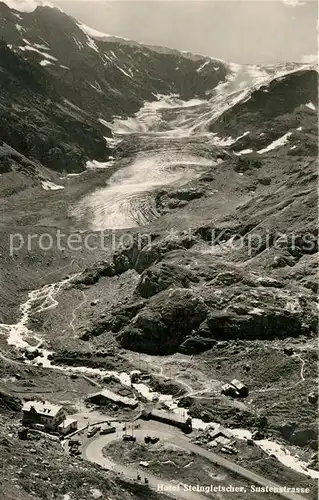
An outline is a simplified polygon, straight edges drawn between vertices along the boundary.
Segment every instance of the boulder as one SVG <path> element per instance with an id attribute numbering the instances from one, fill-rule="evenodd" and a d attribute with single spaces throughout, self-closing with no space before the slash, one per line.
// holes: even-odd
<path id="1" fill-rule="evenodd" d="M 168 288 L 172 285 L 187 288 L 193 283 L 198 282 L 198 279 L 195 274 L 185 267 L 165 262 L 162 262 L 147 269 L 142 273 L 138 284 L 135 291 L 144 298 L 148 298 Z"/>
<path id="2" fill-rule="evenodd" d="M 152 354 L 169 354 L 175 352 L 187 336 L 194 330 L 196 330 L 206 317 L 207 311 L 204 301 L 190 290 L 182 288 L 167 290 L 156 295 L 147 303 L 146 307 L 135 316 L 127 327 L 120 332 L 118 339 L 123 347 Z"/>
<path id="3" fill-rule="evenodd" d="M 270 177 L 266 176 L 264 177 L 260 177 L 258 178 L 258 182 L 263 185 L 267 186 L 271 184 L 272 180 Z"/>
<path id="4" fill-rule="evenodd" d="M 308 401 L 312 404 L 317 404 L 318 400 L 318 393 L 312 392 L 308 394 Z"/>
<path id="5" fill-rule="evenodd" d="M 313 447 L 313 444 L 315 444 L 315 449 L 317 448 L 316 444 L 318 441 L 318 429 L 316 428 L 299 428 L 294 431 L 290 437 L 290 442 L 295 445 L 297 446 L 301 446 L 301 447 L 309 445 Z"/>
<path id="6" fill-rule="evenodd" d="M 93 266 L 86 269 L 79 276 L 72 280 L 71 286 L 76 287 L 80 285 L 91 286 L 98 282 L 100 278 L 107 276 L 111 277 L 115 275 L 115 267 L 112 262 L 107 261 L 103 261 L 95 264 Z"/>
<path id="7" fill-rule="evenodd" d="M 292 347 L 285 347 L 284 349 L 284 353 L 289 356 L 293 355 L 294 352 Z"/>
<path id="8" fill-rule="evenodd" d="M 191 355 L 200 353 L 210 349 L 216 344 L 216 340 L 202 337 L 198 336 L 191 336 L 186 339 L 180 346 L 178 350 L 178 351 L 182 353 Z"/>

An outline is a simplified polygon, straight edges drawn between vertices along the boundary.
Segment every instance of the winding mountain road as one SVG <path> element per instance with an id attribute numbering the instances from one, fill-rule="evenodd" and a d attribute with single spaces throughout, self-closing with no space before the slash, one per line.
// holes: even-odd
<path id="1" fill-rule="evenodd" d="M 149 487 L 157 491 L 159 491 L 162 487 L 174 496 L 186 500 L 205 500 L 206 496 L 201 495 L 197 493 L 186 491 L 182 487 L 178 488 L 178 484 L 182 485 L 182 482 L 178 483 L 160 478 L 150 473 L 144 468 L 135 468 L 116 463 L 103 455 L 103 450 L 108 444 L 121 438 L 122 432 L 116 434 L 118 435 L 112 434 L 98 437 L 85 446 L 83 453 L 83 457 L 90 462 L 96 463 L 104 467 L 128 478 L 136 480 L 138 475 L 143 479 L 147 478 Z M 156 435 L 162 439 L 171 442 L 174 436 L 168 432 L 153 432 L 145 430 L 136 430 L 134 433 L 139 440 L 144 438 L 147 435 Z M 176 491 L 169 491 L 176 485 Z"/>
<path id="2" fill-rule="evenodd" d="M 162 431 L 156 431 L 145 428 L 134 431 L 137 441 L 143 441 L 144 437 L 155 435 L 163 441 L 168 441 L 169 443 L 187 451 L 192 452 L 207 459 L 211 462 L 237 475 L 250 483 L 269 488 L 282 488 L 280 485 L 270 480 L 227 459 L 190 442 L 184 435 L 177 435 L 164 425 L 162 425 Z M 121 438 L 121 433 L 98 437 L 85 446 L 83 452 L 83 457 L 89 461 L 93 462 L 124 475 L 129 478 L 136 479 L 138 473 L 148 479 L 150 487 L 157 490 L 159 485 L 168 485 L 172 486 L 173 482 L 163 480 L 149 473 L 145 473 L 145 469 L 133 468 L 116 463 L 103 455 L 103 449 L 111 442 Z M 174 496 L 188 500 L 201 500 L 208 497 L 181 489 L 171 492 Z M 288 500 L 307 500 L 303 496 L 289 492 L 281 491 L 277 495 Z"/>

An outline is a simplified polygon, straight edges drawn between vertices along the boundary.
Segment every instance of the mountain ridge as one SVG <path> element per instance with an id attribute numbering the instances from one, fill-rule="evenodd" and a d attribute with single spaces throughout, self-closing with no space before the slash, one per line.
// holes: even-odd
<path id="1" fill-rule="evenodd" d="M 314 486 L 311 477 L 317 477 L 312 464 L 302 469 L 285 467 L 258 446 L 266 442 L 273 447 L 294 445 L 305 461 L 310 459 L 318 431 L 314 423 L 317 398 L 315 361 L 318 233 L 316 195 L 318 75 L 311 64 L 291 63 L 272 66 L 238 65 L 207 58 L 115 39 L 100 40 L 80 29 L 78 21 L 56 9 L 41 6 L 28 13 L 14 11 L 0 3 L 0 193 L 2 201 L 0 251 L 0 332 L 0 412 L 4 420 L 3 431 L 15 434 L 13 439 L 0 443 L 9 454 L 9 467 L 4 467 L 7 493 L 14 477 L 22 494 L 46 499 L 60 494 L 62 481 L 68 485 L 62 492 L 77 500 L 86 499 L 85 483 L 117 498 L 161 498 L 160 494 L 134 481 L 128 485 L 111 472 L 62 456 L 43 438 L 38 444 L 18 441 L 18 414 L 2 413 L 1 400 L 11 402 L 11 392 L 25 399 L 39 398 L 66 404 L 68 411 L 88 424 L 95 415 L 104 420 L 107 415 L 124 423 L 135 415 L 112 405 L 103 410 L 87 408 L 84 402 L 97 386 L 133 393 L 141 408 L 147 403 L 192 417 L 195 429 L 189 437 L 208 447 L 210 429 L 196 431 L 198 422 L 203 428 L 220 424 L 233 430 L 238 460 L 260 470 L 270 479 L 280 473 L 283 481 Z M 33 452 L 53 460 L 45 475 L 29 481 L 20 473 L 22 460 L 33 471 Z M 236 378 L 248 386 L 247 395 L 239 401 L 225 393 L 224 386 Z M 236 430 L 252 437 L 254 445 L 236 437 Z M 132 372 L 140 383 L 129 385 Z"/>

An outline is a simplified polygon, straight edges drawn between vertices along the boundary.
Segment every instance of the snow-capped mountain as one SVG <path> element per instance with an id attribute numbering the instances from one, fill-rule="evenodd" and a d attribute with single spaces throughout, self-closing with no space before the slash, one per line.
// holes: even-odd
<path id="1" fill-rule="evenodd" d="M 8 0 L 0 5 L 0 195 L 2 207 L 0 225 L 0 336 L 0 411 L 4 387 L 18 395 L 64 399 L 69 410 L 77 404 L 84 421 L 84 394 L 95 385 L 113 384 L 113 369 L 132 384 L 127 372 L 138 367 L 143 383 L 125 387 L 137 396 L 139 385 L 145 402 L 145 387 L 153 402 L 170 402 L 170 391 L 179 396 L 172 402 L 177 410 L 182 399 L 196 421 L 215 422 L 228 426 L 246 425 L 268 437 L 280 436 L 293 444 L 317 448 L 315 424 L 316 390 L 314 349 L 317 330 L 317 260 L 318 242 L 316 184 L 318 76 L 314 63 L 290 63 L 271 66 L 241 65 L 163 47 L 154 47 L 98 32 L 44 2 L 29 0 Z M 17 500 L 59 498 L 105 498 L 110 491 L 113 499 L 132 499 L 132 483 L 125 496 L 124 475 L 108 486 L 113 471 L 92 469 L 92 476 L 85 476 L 88 466 L 84 460 L 73 465 L 57 445 L 56 469 L 52 469 L 52 456 L 41 438 L 35 479 L 30 479 L 35 464 L 31 449 L 37 441 L 18 439 L 9 424 L 0 426 L 0 449 L 11 458 L 1 475 L 2 497 Z M 237 377 L 250 387 L 247 407 L 219 393 L 225 382 Z M 288 468 L 279 470 L 300 485 L 301 474 L 317 478 L 319 472 L 298 464 L 296 479 Z M 158 395 L 162 385 L 144 369 L 154 364 L 154 373 L 169 379 L 163 400 Z M 252 460 L 254 470 L 257 456 L 245 445 L 237 456 L 239 460 Z M 140 493 L 138 481 L 134 481 L 135 499 L 152 494 L 149 488 Z M 278 470 L 279 462 L 269 462 L 269 481 Z M 161 366 L 171 368 L 176 361 L 175 382 Z M 103 494 L 94 488 L 89 477 L 104 485 Z M 266 461 L 261 457 L 260 465 L 267 478 Z M 289 467 L 290 452 L 281 453 Z M 119 416 L 113 405 L 104 409 Z M 177 384 L 183 378 L 185 386 L 181 392 Z M 93 424 L 91 408 L 86 423 Z"/>
<path id="2" fill-rule="evenodd" d="M 47 6 L 39 6 L 34 2 L 0 2 L 0 39 L 2 39 L 0 63 L 3 75 L 0 102 L 2 116 L 1 139 L 22 154 L 55 170 L 78 171 L 83 169 L 88 159 L 107 161 L 110 152 L 103 137 L 110 135 L 110 130 L 104 123 L 115 115 L 125 117 L 137 111 L 145 101 L 158 100 L 158 94 L 177 94 L 185 100 L 195 97 L 205 98 L 205 94 L 226 78 L 229 69 L 225 63 L 198 56 L 194 60 L 179 52 L 161 53 L 140 44 L 111 38 L 85 26 L 58 9 Z M 12 107 L 6 106 L 9 100 Z"/>
<path id="3" fill-rule="evenodd" d="M 0 63 L 2 70 L 0 105 L 2 116 L 0 131 L 3 142 L 29 159 L 53 170 L 70 172 L 82 171 L 89 160 L 105 162 L 111 157 L 110 141 L 104 139 L 111 136 L 111 128 L 116 131 L 116 124 L 120 119 L 120 130 L 141 131 L 156 130 L 179 136 L 210 132 L 218 133 L 220 138 L 236 134 L 239 128 L 242 135 L 250 125 L 259 127 L 261 116 L 254 125 L 247 117 L 247 113 L 254 120 L 253 109 L 276 109 L 279 115 L 285 111 L 280 104 L 280 92 L 289 86 L 292 97 L 288 111 L 294 106 L 316 101 L 314 71 L 310 75 L 311 64 L 290 64 L 268 67 L 244 66 L 162 47 L 152 47 L 96 31 L 44 2 L 9 0 L 5 3 L 0 2 L 0 37 L 3 41 L 0 47 Z M 146 116 L 142 110 L 144 123 L 139 120 L 138 113 L 147 103 L 158 102 Z M 303 79 L 303 91 L 295 93 L 295 83 L 299 79 Z M 173 109 L 180 108 L 179 115 L 170 113 L 170 99 L 175 99 Z M 12 168 L 12 161 L 6 161 L 3 171 Z M 302 70 L 304 76 L 288 76 Z M 240 113 L 240 122 L 236 117 Z"/>
<path id="4" fill-rule="evenodd" d="M 125 114 L 139 109 L 144 100 L 152 101 L 157 93 L 165 94 L 178 93 L 182 98 L 187 99 L 197 96 L 205 96 L 205 92 L 215 87 L 226 76 L 227 70 L 224 63 L 208 60 L 204 68 L 205 58 L 200 58 L 196 61 L 192 61 L 181 53 L 171 54 L 160 54 L 140 44 L 131 45 L 116 41 L 112 38 L 102 37 L 94 30 L 88 28 L 57 9 L 48 7 L 38 7 L 32 12 L 18 12 L 8 8 L 3 2 L 0 8 L 0 36 L 16 54 L 22 56 L 29 61 L 35 62 L 44 67 L 53 75 L 73 87 L 68 97 L 83 109 L 98 112 L 108 118 L 115 114 Z"/>

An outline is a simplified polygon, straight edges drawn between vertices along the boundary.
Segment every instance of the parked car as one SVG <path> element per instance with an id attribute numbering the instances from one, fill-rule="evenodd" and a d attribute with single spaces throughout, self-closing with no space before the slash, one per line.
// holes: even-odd
<path id="1" fill-rule="evenodd" d="M 100 435 L 104 435 L 112 433 L 115 433 L 116 432 L 116 428 L 113 426 L 108 426 L 110 427 L 106 427 L 100 430 Z"/>
<path id="2" fill-rule="evenodd" d="M 122 437 L 123 441 L 130 441 L 134 442 L 136 441 L 136 437 L 132 435 L 124 434 Z"/>
<path id="3" fill-rule="evenodd" d="M 72 449 L 70 452 L 71 455 L 81 455 L 81 451 L 78 449 Z"/>
<path id="4" fill-rule="evenodd" d="M 150 437 L 150 442 L 153 444 L 157 443 L 159 440 L 159 438 L 157 437 Z"/>
<path id="5" fill-rule="evenodd" d="M 100 431 L 101 427 L 99 426 L 95 426 L 88 430 L 87 435 L 88 437 L 92 437 L 93 436 L 99 431 Z"/>
<path id="6" fill-rule="evenodd" d="M 70 439 L 69 442 L 69 446 L 76 445 L 80 445 L 80 441 L 77 439 Z"/>
<path id="7" fill-rule="evenodd" d="M 159 438 L 157 437 L 146 436 L 145 438 L 144 436 L 144 442 L 146 443 L 150 443 L 154 444 L 158 442 L 159 440 Z"/>

